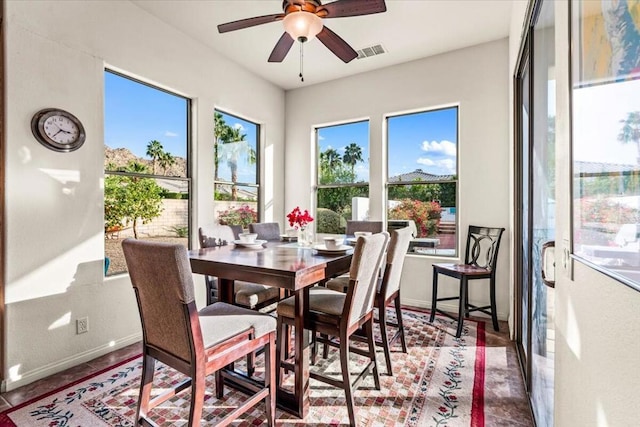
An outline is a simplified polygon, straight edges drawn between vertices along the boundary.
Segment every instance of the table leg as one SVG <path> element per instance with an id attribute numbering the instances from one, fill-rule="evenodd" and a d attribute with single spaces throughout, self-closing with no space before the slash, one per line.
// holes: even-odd
<path id="1" fill-rule="evenodd" d="M 304 329 L 305 307 L 307 307 L 309 302 L 309 288 L 307 287 L 302 290 L 299 290 L 294 293 L 295 306 L 294 333 L 294 377 L 294 390 L 293 394 L 285 390 L 278 388 L 277 402 L 280 407 L 303 419 L 308 414 L 309 406 L 309 333 Z"/>
<path id="2" fill-rule="evenodd" d="M 230 304 L 234 304 L 234 280 L 218 278 L 218 301 L 225 302 Z"/>

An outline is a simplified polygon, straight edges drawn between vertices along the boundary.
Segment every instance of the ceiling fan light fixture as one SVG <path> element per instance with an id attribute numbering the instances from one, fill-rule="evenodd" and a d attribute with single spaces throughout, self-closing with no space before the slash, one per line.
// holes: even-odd
<path id="1" fill-rule="evenodd" d="M 285 31 L 295 40 L 302 42 L 311 41 L 323 28 L 322 19 L 313 13 L 302 11 L 288 13 L 282 20 Z"/>

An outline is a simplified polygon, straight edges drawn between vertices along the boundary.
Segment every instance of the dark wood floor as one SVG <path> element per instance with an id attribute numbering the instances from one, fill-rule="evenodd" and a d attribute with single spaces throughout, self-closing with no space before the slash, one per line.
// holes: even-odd
<path id="1" fill-rule="evenodd" d="M 534 426 L 532 419 L 514 344 L 508 337 L 508 328 L 506 322 L 500 322 L 500 332 L 494 332 L 489 321 L 486 328 L 486 360 L 485 383 L 485 426 Z M 0 395 L 0 412 L 7 409 L 87 376 L 102 369 L 141 353 L 141 344 L 137 343 L 115 351 L 52 376 Z"/>

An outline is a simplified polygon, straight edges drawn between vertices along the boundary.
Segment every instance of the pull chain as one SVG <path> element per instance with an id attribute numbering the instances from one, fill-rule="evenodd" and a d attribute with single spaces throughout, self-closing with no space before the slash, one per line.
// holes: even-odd
<path id="1" fill-rule="evenodd" d="M 300 71 L 299 76 L 301 80 L 301 82 L 304 82 L 303 71 L 303 47 L 304 43 L 302 42 L 300 42 Z"/>

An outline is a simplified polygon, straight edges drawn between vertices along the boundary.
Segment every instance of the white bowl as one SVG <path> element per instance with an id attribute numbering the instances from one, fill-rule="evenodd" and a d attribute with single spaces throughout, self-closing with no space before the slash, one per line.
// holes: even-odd
<path id="1" fill-rule="evenodd" d="M 244 243 L 253 243 L 256 241 L 258 234 L 256 233 L 240 233 L 239 236 L 239 240 Z"/>
<path id="2" fill-rule="evenodd" d="M 337 249 L 341 247 L 342 239 L 341 239 L 334 237 L 325 237 L 324 239 L 324 243 L 326 248 L 332 250 Z"/>

